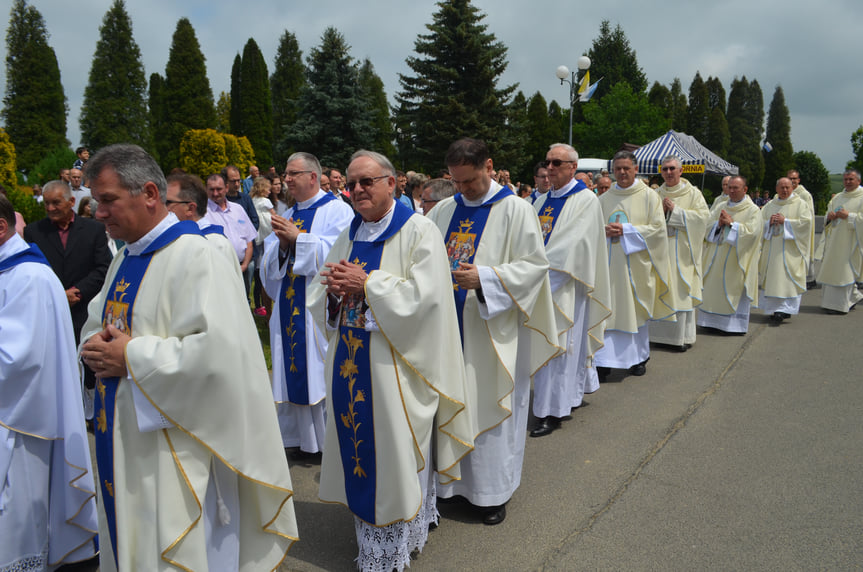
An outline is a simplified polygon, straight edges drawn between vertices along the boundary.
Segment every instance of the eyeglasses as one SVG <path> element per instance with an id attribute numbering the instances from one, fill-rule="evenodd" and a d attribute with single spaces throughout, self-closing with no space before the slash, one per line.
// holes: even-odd
<path id="1" fill-rule="evenodd" d="M 560 167 L 564 163 L 574 163 L 577 161 L 569 160 L 554 159 L 552 160 L 544 160 L 541 164 L 544 168 L 548 168 L 549 166 Z"/>
<path id="2" fill-rule="evenodd" d="M 677 169 L 677 167 L 673 166 L 670 166 L 666 167 L 661 167 L 661 171 L 665 172 L 678 170 Z"/>
<path id="3" fill-rule="evenodd" d="M 364 188 L 368 188 L 372 186 L 374 182 L 380 179 L 388 178 L 391 175 L 381 175 L 383 176 L 371 177 L 366 177 L 362 178 L 357 181 L 348 181 L 346 184 L 346 188 L 349 192 L 353 192 L 354 188 L 358 184 Z"/>
<path id="4" fill-rule="evenodd" d="M 441 199 L 428 199 L 422 198 L 420 202 L 424 204 L 429 203 L 433 203 L 440 202 Z"/>
<path id="5" fill-rule="evenodd" d="M 548 177 L 548 175 L 535 175 L 534 178 L 539 179 L 547 179 Z"/>
<path id="6" fill-rule="evenodd" d="M 193 204 L 193 201 L 186 201 L 170 200 L 166 200 L 165 203 L 168 206 L 175 204 Z"/>
<path id="7" fill-rule="evenodd" d="M 309 170 L 304 170 L 302 171 L 287 171 L 285 174 L 286 178 L 295 178 L 303 174 L 311 173 L 313 171 Z"/>

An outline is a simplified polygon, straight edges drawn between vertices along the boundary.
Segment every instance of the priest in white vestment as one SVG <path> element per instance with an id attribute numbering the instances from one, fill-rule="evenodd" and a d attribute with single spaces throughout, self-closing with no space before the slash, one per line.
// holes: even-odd
<path id="1" fill-rule="evenodd" d="M 793 169 L 788 171 L 786 176 L 791 182 L 793 190 L 793 194 L 800 197 L 808 205 L 813 216 L 814 222 L 815 210 L 814 201 L 810 192 L 802 185 L 799 171 Z M 815 257 L 814 255 L 816 246 L 815 235 L 815 226 L 813 221 L 810 232 L 810 251 L 808 257 L 808 263 L 806 281 L 807 279 L 807 288 L 815 286 Z"/>
<path id="2" fill-rule="evenodd" d="M 771 322 L 777 325 L 792 315 L 798 314 L 802 295 L 805 291 L 813 224 L 812 211 L 803 198 L 792 191 L 792 180 L 783 177 L 778 180 L 776 186 L 776 196 L 761 209 L 763 223 L 761 252 L 759 266 L 759 307 L 762 312 L 771 316 Z"/>
<path id="3" fill-rule="evenodd" d="M 606 325 L 605 346 L 595 355 L 601 381 L 609 374 L 611 368 L 627 369 L 631 375 L 640 376 L 646 374 L 646 364 L 650 357 L 648 320 L 661 320 L 673 318 L 675 311 L 668 250 L 667 230 L 660 196 L 640 180 L 636 179 L 637 161 L 633 153 L 622 151 L 614 155 L 613 166 L 616 184 L 599 198 L 606 224 L 605 229 L 609 253 L 608 261 L 611 284 L 612 314 Z"/>
<path id="4" fill-rule="evenodd" d="M 485 142 L 473 139 L 462 139 L 450 145 L 445 160 L 458 193 L 438 204 L 428 215 L 441 231 L 452 271 L 452 289 L 458 315 L 470 394 L 468 401 L 474 408 L 480 434 L 476 439 L 476 448 L 462 463 L 462 481 L 438 487 L 439 497 L 448 498 L 460 495 L 479 508 L 484 524 L 496 525 L 506 517 L 506 504 L 520 484 L 527 429 L 531 376 L 561 351 L 548 276 L 548 264 L 538 218 L 531 205 L 492 180 L 493 164 Z"/>
<path id="5" fill-rule="evenodd" d="M 687 351 L 696 341 L 696 318 L 694 309 L 702 302 L 702 253 L 707 221 L 710 215 L 706 202 L 700 190 L 682 177 L 682 165 L 680 159 L 670 155 L 661 162 L 661 172 L 664 182 L 657 190 L 662 202 L 666 220 L 668 247 L 670 263 L 670 274 L 675 286 L 672 290 L 674 297 L 673 305 L 676 311 L 674 320 L 650 321 L 649 334 L 651 342 L 672 346 L 681 351 Z"/>
<path id="6" fill-rule="evenodd" d="M 101 149 L 86 165 L 92 191 L 99 204 L 95 217 L 105 224 L 111 236 L 127 243 L 111 264 L 102 292 L 89 304 L 89 317 L 82 333 L 81 355 L 98 377 L 95 437 L 99 476 L 100 570 L 272 570 L 279 566 L 297 535 L 289 470 L 281 443 L 266 365 L 240 277 L 192 221 L 179 221 L 165 206 L 167 181 L 155 161 L 137 145 L 114 145 Z"/>
<path id="7" fill-rule="evenodd" d="M 354 217 L 352 208 L 331 194 L 320 189 L 321 164 L 313 154 L 299 152 L 290 156 L 287 162 L 285 182 L 295 204 L 286 211 L 285 217 L 274 215 L 272 219 L 273 232 L 265 241 L 260 271 L 265 290 L 274 302 L 269 324 L 273 377 L 273 393 L 279 417 L 283 443 L 286 448 L 296 447 L 292 458 L 299 459 L 322 452 L 325 440 L 326 418 L 324 364 L 327 348 L 326 334 L 317 327 L 305 303 L 306 288 L 321 268 L 333 243 Z"/>
<path id="8" fill-rule="evenodd" d="M 855 170 L 849 170 L 844 173 L 844 191 L 835 195 L 828 205 L 823 238 L 824 247 L 821 266 L 817 279 L 822 287 L 821 307 L 828 313 L 837 314 L 845 314 L 863 298 L 856 286 L 856 282 L 863 281 L 863 224 L 863 187 L 860 187 L 860 173 Z"/>
<path id="9" fill-rule="evenodd" d="M 0 194 L 0 364 L 0 531 L 0 570 L 44 570 L 93 558 L 97 552 L 95 536 L 98 528 L 94 478 L 84 417 L 82 393 L 71 316 L 64 288 L 38 247 L 26 243 L 15 231 L 15 211 L 10 201 Z"/>
<path id="10" fill-rule="evenodd" d="M 377 152 L 357 151 L 347 170 L 347 186 L 358 215 L 336 240 L 320 273 L 307 287 L 307 307 L 330 340 L 325 364 L 327 425 L 320 477 L 320 499 L 346 505 L 355 516 L 359 570 L 402 570 L 409 565 L 411 552 L 425 546 L 430 524 L 438 523 L 434 479 L 436 470 L 442 483 L 459 478 L 460 460 L 472 450 L 476 427 L 466 402 L 465 373 L 445 251 L 438 229 L 427 219 L 393 198 L 397 175 L 390 161 Z"/>
<path id="11" fill-rule="evenodd" d="M 534 380 L 533 414 L 539 422 L 529 435 L 537 438 L 549 434 L 560 426 L 561 420 L 582 404 L 584 394 L 596 391 L 599 387 L 599 379 L 593 361 L 595 353 L 603 344 L 605 321 L 611 314 L 611 300 L 603 213 L 596 195 L 587 188 L 585 183 L 574 178 L 579 154 L 570 145 L 558 143 L 551 146 L 542 165 L 552 185 L 551 190 L 539 196 L 534 205 L 539 217 L 549 263 L 549 273 L 560 345 L 565 351 L 536 373 Z"/>
<path id="12" fill-rule="evenodd" d="M 762 223 L 760 210 L 748 196 L 745 177 L 733 176 L 729 181 L 727 202 L 711 211 L 706 238 L 707 244 L 704 251 L 703 263 L 703 303 L 698 309 L 697 325 L 742 335 L 748 331 L 750 307 L 757 304 L 758 267 L 761 242 Z"/>

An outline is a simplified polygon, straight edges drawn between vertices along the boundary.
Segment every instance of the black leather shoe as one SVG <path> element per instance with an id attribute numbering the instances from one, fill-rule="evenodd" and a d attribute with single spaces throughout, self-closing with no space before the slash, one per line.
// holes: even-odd
<path id="1" fill-rule="evenodd" d="M 497 505 L 499 506 L 486 507 L 482 507 L 483 514 L 482 519 L 484 525 L 497 525 L 504 521 L 506 517 L 506 509 L 505 505 Z"/>
<path id="2" fill-rule="evenodd" d="M 597 374 L 600 382 L 605 382 L 611 372 L 611 368 L 600 366 L 596 366 Z"/>
<path id="3" fill-rule="evenodd" d="M 553 416 L 550 416 L 540 419 L 535 429 L 530 432 L 530 437 L 541 437 L 550 434 L 556 429 L 560 427 L 561 421 L 559 418 Z"/>
<path id="4" fill-rule="evenodd" d="M 637 376 L 642 376 L 646 374 L 646 361 L 641 363 L 640 363 L 630 367 L 628 372 L 632 375 Z"/>

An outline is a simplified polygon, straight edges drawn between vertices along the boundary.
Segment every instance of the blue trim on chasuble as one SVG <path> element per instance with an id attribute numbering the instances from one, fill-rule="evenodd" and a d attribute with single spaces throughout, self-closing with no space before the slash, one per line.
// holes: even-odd
<path id="1" fill-rule="evenodd" d="M 298 405 L 309 405 L 305 317 L 306 297 L 306 277 L 293 274 L 294 257 L 292 253 L 284 279 L 281 284 L 279 299 L 280 325 L 283 329 L 281 337 L 285 378 L 289 402 Z M 290 217 L 301 233 L 306 233 L 311 229 L 317 209 L 335 199 L 334 195 L 328 193 L 306 209 L 295 209 Z"/>
<path id="2" fill-rule="evenodd" d="M 338 339 L 333 368 L 331 397 L 334 414 L 337 418 L 335 423 L 344 475 L 346 497 L 349 509 L 358 517 L 368 523 L 376 524 L 376 498 L 377 486 L 374 414 L 370 354 L 371 333 L 365 330 L 365 312 L 367 307 L 363 293 L 343 297 L 339 326 Z M 350 262 L 361 265 L 367 273 L 379 269 L 385 241 L 397 233 L 414 212 L 397 201 L 393 217 L 385 232 L 374 242 L 354 241 L 349 257 Z M 352 240 L 360 224 L 361 218 L 357 216 L 351 225 L 349 233 Z"/>
<path id="3" fill-rule="evenodd" d="M 508 187 L 504 187 L 488 201 L 478 206 L 471 206 L 465 205 L 461 193 L 455 195 L 456 208 L 451 217 L 449 226 L 444 238 L 451 271 L 458 270 L 460 262 L 472 263 L 479 245 L 492 206 L 504 198 L 514 194 Z M 463 347 L 464 343 L 463 311 L 468 291 L 460 288 L 452 276 L 453 288 L 460 334 Z"/>
<path id="4" fill-rule="evenodd" d="M 583 181 L 577 180 L 573 188 L 560 197 L 547 196 L 541 211 L 538 215 L 543 236 L 544 244 L 547 245 L 557 219 L 569 197 L 587 188 Z"/>
<path id="5" fill-rule="evenodd" d="M 224 226 L 212 224 L 201 230 L 201 233 L 205 236 L 212 234 L 218 234 L 225 235 L 224 230 Z"/>
<path id="6" fill-rule="evenodd" d="M 132 333 L 133 308 L 139 287 L 155 252 L 185 234 L 203 235 L 196 223 L 191 221 L 183 221 L 174 224 L 159 235 L 139 256 L 126 256 L 117 271 L 103 309 L 102 327 L 106 328 L 109 323 L 128 335 Z M 109 530 L 110 539 L 117 564 L 117 539 L 113 476 L 114 462 L 113 447 L 116 393 L 121 380 L 117 377 L 96 380 L 97 390 L 94 433 L 97 464 L 100 481 L 101 497 Z"/>
<path id="7" fill-rule="evenodd" d="M 36 244 L 30 244 L 28 248 L 12 255 L 0 262 L 0 272 L 7 270 L 19 264 L 26 262 L 32 262 L 41 263 L 50 266 L 50 264 Z"/>

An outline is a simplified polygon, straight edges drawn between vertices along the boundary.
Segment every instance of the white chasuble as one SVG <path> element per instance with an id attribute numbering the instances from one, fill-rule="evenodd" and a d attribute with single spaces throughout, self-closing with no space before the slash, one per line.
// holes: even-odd
<path id="1" fill-rule="evenodd" d="M 806 292 L 806 279 L 810 253 L 813 222 L 812 212 L 804 200 L 798 196 L 793 194 L 784 200 L 775 198 L 762 208 L 761 213 L 763 222 L 762 242 L 759 266 L 759 285 L 765 296 L 779 298 L 794 298 Z M 769 220 L 773 214 L 781 214 L 786 218 L 783 225 L 770 225 Z"/>
<path id="2" fill-rule="evenodd" d="M 820 284 L 838 287 L 845 287 L 863 279 L 863 228 L 863 186 L 850 192 L 844 191 L 835 195 L 831 200 L 827 208 L 827 212 L 835 212 L 844 208 L 849 214 L 847 219 L 836 218 L 828 223 L 825 218 L 825 226 L 823 234 L 824 248 L 822 263 L 817 279 Z"/>

